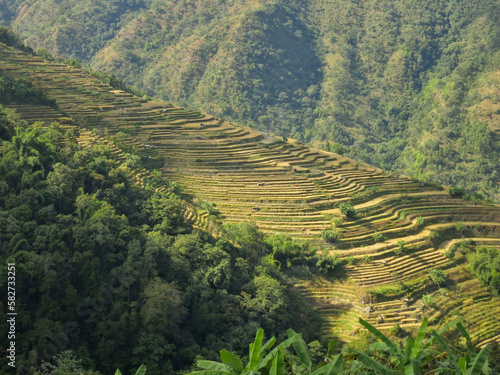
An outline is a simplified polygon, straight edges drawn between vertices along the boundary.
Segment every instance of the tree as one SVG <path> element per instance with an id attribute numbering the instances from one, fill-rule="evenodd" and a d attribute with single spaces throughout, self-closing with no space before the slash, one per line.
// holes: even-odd
<path id="1" fill-rule="evenodd" d="M 322 231 L 321 236 L 326 242 L 331 243 L 336 242 L 340 237 L 338 231 L 330 229 L 326 229 Z"/>
<path id="2" fill-rule="evenodd" d="M 339 205 L 339 209 L 341 212 L 343 214 L 348 218 L 352 219 L 356 217 L 357 213 L 353 206 L 349 203 L 340 203 Z"/>
<path id="3" fill-rule="evenodd" d="M 439 287 L 447 281 L 447 279 L 446 275 L 443 270 L 434 268 L 434 269 L 427 270 L 433 282 L 437 284 Z"/>

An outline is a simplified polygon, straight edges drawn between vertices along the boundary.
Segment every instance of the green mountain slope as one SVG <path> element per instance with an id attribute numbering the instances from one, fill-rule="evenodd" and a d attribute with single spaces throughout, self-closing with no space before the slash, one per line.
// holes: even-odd
<path id="1" fill-rule="evenodd" d="M 323 148 L 340 151 L 340 145 L 348 146 L 348 155 L 383 168 L 480 192 L 496 199 L 500 198 L 499 160 L 500 62 L 500 6 L 498 1 L 436 0 L 429 1 L 391 0 L 341 0 L 275 1 L 259 0 L 107 1 L 99 0 L 80 2 L 74 0 L 58 3 L 51 0 L 9 0 L 1 16 L 4 24 L 9 24 L 34 48 L 45 48 L 56 55 L 79 58 L 88 66 L 117 74 L 128 83 L 157 97 L 241 122 L 254 124 L 258 129 L 305 140 Z"/>
<path id="2" fill-rule="evenodd" d="M 497 257 L 497 252 L 478 250 L 473 269 L 486 286 L 472 276 L 467 266 L 468 258 L 475 248 L 500 246 L 500 206 L 458 198 L 459 192 L 393 173 L 331 153 L 307 147 L 294 140 L 284 140 L 198 112 L 135 97 L 120 90 L 115 90 L 72 66 L 42 60 L 0 44 L 0 69 L 15 79 L 35 82 L 37 89 L 53 100 L 52 106 L 10 103 L 28 122 L 37 117 L 69 122 L 73 119 L 78 127 L 86 127 L 125 150 L 134 150 L 149 169 L 157 169 L 153 179 L 146 170 L 136 171 L 136 177 L 151 192 L 159 178 L 165 177 L 182 188 L 185 208 L 184 215 L 188 221 L 236 244 L 258 274 L 260 264 L 287 272 L 289 291 L 298 290 L 324 319 L 323 333 L 349 342 L 357 331 L 359 316 L 385 330 L 397 327 L 410 331 L 419 325 L 423 316 L 430 316 L 433 327 L 442 326 L 460 317 L 471 333 L 472 340 L 480 346 L 500 340 L 500 303 L 492 291 L 498 290 L 495 260 L 488 269 L 482 265 Z M 331 264 L 336 258 L 344 261 L 342 280 L 318 275 L 316 271 Z M 267 300 L 274 298 L 266 283 L 259 279 L 253 290 L 269 313 L 275 311 Z M 91 173 L 90 188 L 97 188 L 103 185 L 101 173 Z M 237 289 L 245 307 L 263 308 L 245 299 L 245 291 Z M 182 254 L 189 250 L 182 241 L 173 251 Z M 113 146 L 112 157 L 123 160 L 123 153 Z M 317 255 L 302 239 L 326 252 Z M 218 273 L 219 268 L 210 266 L 202 272 Z M 90 145 L 96 142 L 91 136 L 81 142 Z M 264 245 L 257 227 L 268 236 Z M 287 324 L 271 317 L 268 324 Z M 146 231 L 158 222 L 139 227 Z M 257 313 L 256 319 L 266 322 L 267 318 Z M 127 165 L 134 165 L 135 158 L 129 156 Z M 14 98 L 22 93 L 21 89 L 11 94 Z M 221 224 L 234 224 L 225 231 Z M 242 226 L 247 220 L 256 225 Z M 13 170 L 8 176 L 21 174 Z M 120 183 L 111 186 L 120 190 Z M 26 176 L 25 185 L 31 182 Z"/>

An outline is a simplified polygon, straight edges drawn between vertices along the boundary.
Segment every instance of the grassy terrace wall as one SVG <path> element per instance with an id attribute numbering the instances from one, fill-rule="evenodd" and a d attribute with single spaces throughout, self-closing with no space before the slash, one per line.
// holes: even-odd
<path id="1" fill-rule="evenodd" d="M 149 169 L 160 168 L 164 177 L 180 184 L 188 208 L 185 215 L 200 227 L 217 233 L 222 222 L 254 221 L 265 233 L 278 233 L 309 240 L 320 248 L 339 255 L 346 260 L 346 277 L 342 280 L 316 279 L 296 280 L 296 287 L 319 308 L 325 320 L 324 333 L 349 340 L 360 315 L 382 328 L 390 329 L 397 325 L 405 330 L 417 326 L 424 315 L 439 325 L 461 316 L 476 342 L 481 344 L 500 339 L 500 301 L 469 274 L 463 262 L 449 259 L 444 255 L 450 243 L 472 237 L 476 243 L 500 247 L 500 207 L 451 198 L 446 190 L 347 159 L 339 155 L 312 149 L 292 140 L 287 142 L 213 117 L 165 103 L 144 100 L 110 87 L 74 68 L 59 64 L 45 62 L 0 44 L 0 70 L 32 80 L 56 101 L 57 107 L 10 104 L 27 120 L 58 121 L 84 128 L 80 137 L 81 142 L 109 141 L 115 135 L 121 136 L 122 146 L 135 148 Z M 448 278 L 448 288 L 441 289 L 431 281 L 427 271 L 432 268 L 443 269 Z M 320 239 L 322 230 L 335 228 L 340 232 L 340 239 L 331 245 Z M 351 202 L 357 212 L 356 218 L 347 218 L 339 211 L 339 203 Z M 204 211 L 203 202 L 214 203 L 220 214 L 218 219 Z M 136 180 L 142 184 L 152 175 L 148 170 L 136 171 Z M 115 158 L 124 158 L 123 152 L 113 146 Z M 422 304 L 425 295 L 433 299 L 433 305 Z M 466 230 L 457 231 L 456 222 L 465 223 Z"/>

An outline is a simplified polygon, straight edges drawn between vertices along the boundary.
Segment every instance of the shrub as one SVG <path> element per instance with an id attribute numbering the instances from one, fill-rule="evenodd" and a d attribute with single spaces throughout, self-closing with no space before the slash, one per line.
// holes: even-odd
<path id="1" fill-rule="evenodd" d="M 422 216 L 418 216 L 420 217 L 417 217 L 416 222 L 417 226 L 421 227 L 422 226 L 424 225 L 425 221 L 423 217 Z"/>
<path id="2" fill-rule="evenodd" d="M 205 201 L 202 204 L 203 209 L 210 215 L 218 216 L 220 212 L 215 208 L 216 204 Z"/>
<path id="3" fill-rule="evenodd" d="M 391 275 L 394 280 L 394 281 L 398 281 L 399 277 L 399 273 L 397 271 L 393 271 L 391 274 Z"/>
<path id="4" fill-rule="evenodd" d="M 333 272 L 338 266 L 340 262 L 337 255 L 331 256 L 329 255 L 327 251 L 325 251 L 321 254 L 319 254 L 315 255 L 315 259 L 317 259 L 315 266 L 316 266 L 318 272 L 326 274 L 329 273 L 333 273 Z"/>
<path id="5" fill-rule="evenodd" d="M 169 188 L 171 192 L 175 194 L 179 194 L 181 190 L 179 184 L 176 182 L 170 182 L 169 184 Z"/>
<path id="6" fill-rule="evenodd" d="M 340 237 L 339 233 L 335 230 L 330 229 L 326 229 L 322 231 L 321 236 L 326 242 L 331 243 L 336 242 Z"/>
<path id="7" fill-rule="evenodd" d="M 385 237 L 384 237 L 383 233 L 379 232 L 375 232 L 372 236 L 372 237 L 376 242 L 383 241 Z"/>
<path id="8" fill-rule="evenodd" d="M 398 248 L 394 250 L 396 255 L 400 255 L 405 252 L 406 248 L 405 247 L 406 243 L 404 240 L 400 240 L 397 242 Z"/>
<path id="9" fill-rule="evenodd" d="M 455 225 L 455 227 L 456 231 L 462 234 L 467 230 L 467 226 L 463 223 L 457 222 Z"/>
<path id="10" fill-rule="evenodd" d="M 424 294 L 426 295 L 423 295 L 422 300 L 425 305 L 426 306 L 432 308 L 436 307 L 435 306 L 435 305 L 432 295 L 428 294 Z"/>
<path id="11" fill-rule="evenodd" d="M 339 208 L 342 214 L 343 214 L 348 218 L 355 218 L 356 214 L 357 214 L 356 211 L 353 206 L 349 203 L 340 203 L 339 206 Z"/>
<path id="12" fill-rule="evenodd" d="M 432 269 L 428 271 L 429 274 L 434 283 L 436 283 L 439 287 L 447 281 L 447 278 L 444 272 L 445 271 L 443 271 L 439 269 Z"/>
<path id="13" fill-rule="evenodd" d="M 464 189 L 463 188 L 453 187 L 449 189 L 449 195 L 452 197 L 458 198 L 462 198 L 465 193 Z"/>
<path id="14" fill-rule="evenodd" d="M 335 227 L 341 227 L 343 224 L 343 220 L 340 218 L 334 218 L 333 221 L 333 225 L 334 223 Z"/>
<path id="15" fill-rule="evenodd" d="M 396 336 L 398 336 L 402 330 L 399 324 L 400 323 L 395 323 L 393 327 L 391 327 L 390 331 L 391 335 Z"/>

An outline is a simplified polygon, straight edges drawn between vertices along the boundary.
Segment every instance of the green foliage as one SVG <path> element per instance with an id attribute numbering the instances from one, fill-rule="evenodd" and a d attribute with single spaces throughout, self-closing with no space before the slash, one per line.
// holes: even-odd
<path id="1" fill-rule="evenodd" d="M 455 222 L 455 227 L 456 231 L 462 234 L 467 230 L 467 226 L 463 223 L 457 222 L 456 224 Z"/>
<path id="2" fill-rule="evenodd" d="M 2 72 L 0 74 L 0 103 L 16 102 L 25 103 L 35 103 L 39 104 L 52 105 L 54 104 L 54 100 L 49 99 L 42 91 L 34 87 L 32 82 L 24 78 L 16 79 L 6 73 Z"/>
<path id="3" fill-rule="evenodd" d="M 435 308 L 436 306 L 432 295 L 428 294 L 426 294 L 422 296 L 422 300 L 424 304 L 430 308 Z"/>
<path id="4" fill-rule="evenodd" d="M 247 375 L 251 374 L 274 375 L 283 375 L 290 373 L 300 375 L 326 375 L 338 373 L 342 367 L 343 361 L 342 355 L 338 355 L 334 356 L 331 350 L 329 349 L 326 356 L 326 361 L 322 361 L 315 370 L 312 363 L 307 346 L 301 336 L 303 335 L 295 333 L 292 329 L 287 330 L 288 338 L 273 348 L 277 339 L 273 337 L 263 344 L 264 330 L 259 329 L 254 342 L 249 345 L 249 350 L 248 363 L 243 368 L 242 360 L 236 355 L 226 350 L 221 350 L 220 355 L 222 363 L 211 361 L 201 360 L 197 361 L 197 366 L 204 370 L 191 372 L 189 375 Z M 296 355 L 293 355 L 286 349 L 292 346 Z"/>
<path id="5" fill-rule="evenodd" d="M 99 375 L 99 373 L 91 370 L 84 370 L 81 360 L 77 359 L 72 351 L 66 350 L 54 356 L 52 362 L 54 363 L 46 362 L 42 363 L 41 367 L 41 371 L 36 371 L 33 375 L 43 375 L 47 374 L 54 375 Z"/>
<path id="6" fill-rule="evenodd" d="M 352 219 L 356 217 L 357 213 L 353 206 L 349 203 L 340 203 L 339 206 L 339 210 L 340 210 L 342 214 L 344 214 L 347 218 Z"/>
<path id="7" fill-rule="evenodd" d="M 407 338 L 405 347 L 401 347 L 387 337 L 369 323 L 360 318 L 360 323 L 380 341 L 370 345 L 370 352 L 361 352 L 357 350 L 351 350 L 356 356 L 356 361 L 361 363 L 366 368 L 377 373 L 389 375 L 412 375 L 425 374 L 429 371 L 441 374 L 445 374 L 448 369 L 460 370 L 462 374 L 488 374 L 488 369 L 487 361 L 492 348 L 488 345 L 477 354 L 470 341 L 470 337 L 460 321 L 450 323 L 437 332 L 432 329 L 431 337 L 425 340 L 428 320 L 424 318 L 415 339 L 411 336 Z M 452 352 L 450 347 L 440 335 L 454 326 L 455 325 L 467 340 L 468 346 L 468 353 L 460 359 L 454 347 Z M 440 364 L 436 367 L 435 360 L 442 354 L 432 348 L 435 339 L 443 347 L 447 355 L 445 361 L 439 360 Z"/>
<path id="8" fill-rule="evenodd" d="M 417 216 L 416 223 L 418 227 L 422 227 L 424 225 L 425 221 L 423 217 L 421 216 L 419 216 L 418 218 Z"/>
<path id="9" fill-rule="evenodd" d="M 465 192 L 466 191 L 462 188 L 456 187 L 451 187 L 449 191 L 449 195 L 452 197 L 457 198 L 461 198 L 464 196 Z"/>
<path id="10" fill-rule="evenodd" d="M 447 279 L 446 275 L 443 270 L 435 268 L 433 269 L 428 270 L 429 275 L 434 283 L 436 283 L 440 288 L 445 282 L 446 284 Z"/>
<path id="11" fill-rule="evenodd" d="M 107 146 L 93 144 L 84 149 L 75 143 L 74 136 L 56 124 L 46 127 L 38 123 L 29 126 L 12 111 L 0 108 L 0 256 L 3 263 L 12 261 L 18 265 L 17 282 L 18 314 L 23 316 L 23 331 L 16 343 L 26 349 L 17 353 L 17 365 L 41 370 L 38 359 L 49 361 L 55 355 L 67 349 L 73 350 L 75 358 L 66 357 L 62 363 L 52 362 L 50 370 L 74 368 L 79 372 L 79 360 L 90 368 L 109 372 L 109 366 L 119 367 L 129 374 L 143 362 L 148 368 L 148 373 L 170 373 L 188 367 L 201 351 L 205 358 L 214 358 L 221 344 L 240 354 L 244 348 L 241 344 L 254 333 L 254 327 L 261 326 L 271 331 L 287 325 L 302 330 L 307 338 L 316 339 L 320 321 L 315 312 L 288 288 L 276 267 L 263 261 L 273 251 L 255 226 L 238 226 L 218 240 L 185 224 L 183 202 L 177 195 L 138 188 L 126 176 L 128 161 L 121 165 L 112 158 L 112 150 Z M 47 355 L 47 337 L 55 337 L 59 345 Z M 0 281 L 0 287 L 6 289 L 6 268 Z M 312 254 L 310 262 L 315 264 L 317 260 Z"/>
<path id="12" fill-rule="evenodd" d="M 333 243 L 337 241 L 340 237 L 340 235 L 338 232 L 338 231 L 330 229 L 326 229 L 322 231 L 321 236 L 323 239 L 324 240 L 329 243 Z"/>
<path id="13" fill-rule="evenodd" d="M 136 372 L 135 375 L 145 375 L 146 373 L 146 366 L 143 365 L 142 364 Z M 115 375 L 122 375 L 121 371 L 118 368 L 115 373 Z"/>
<path id="14" fill-rule="evenodd" d="M 406 250 L 406 242 L 403 240 L 398 240 L 397 244 L 398 246 L 398 247 L 395 251 L 396 255 L 400 255 L 404 253 Z"/>
<path id="15" fill-rule="evenodd" d="M 333 275 L 333 274 L 337 273 L 337 277 L 340 271 L 341 262 L 336 254 L 332 256 L 327 253 L 329 252 L 325 251 L 321 254 L 316 254 L 315 257 L 317 260 L 315 265 L 318 272 L 320 273 L 329 274 Z"/>
<path id="16" fill-rule="evenodd" d="M 333 224 L 338 228 L 342 226 L 343 224 L 343 220 L 340 218 L 334 218 L 333 220 Z"/>
<path id="17" fill-rule="evenodd" d="M 478 247 L 474 253 L 469 255 L 468 259 L 469 261 L 469 268 L 474 275 L 484 284 L 490 287 L 497 296 L 500 295 L 500 251 L 494 248 Z"/>
<path id="18" fill-rule="evenodd" d="M 205 201 L 202 204 L 202 208 L 210 215 L 218 216 L 220 213 L 216 207 L 216 205 L 217 204 Z"/>
<path id="19" fill-rule="evenodd" d="M 337 255 L 332 256 L 326 251 L 320 252 L 315 248 L 310 246 L 308 241 L 299 241 L 283 235 L 270 235 L 265 238 L 265 242 L 268 246 L 268 250 L 271 254 L 273 261 L 277 263 L 282 271 L 290 270 L 299 273 L 303 273 L 306 269 L 315 273 L 319 273 L 328 274 L 332 276 L 340 276 L 342 273 L 342 264 Z"/>
<path id="20" fill-rule="evenodd" d="M 372 236 L 372 237 L 375 242 L 379 242 L 384 241 L 385 237 L 384 237 L 383 233 L 379 232 L 375 232 Z"/>

